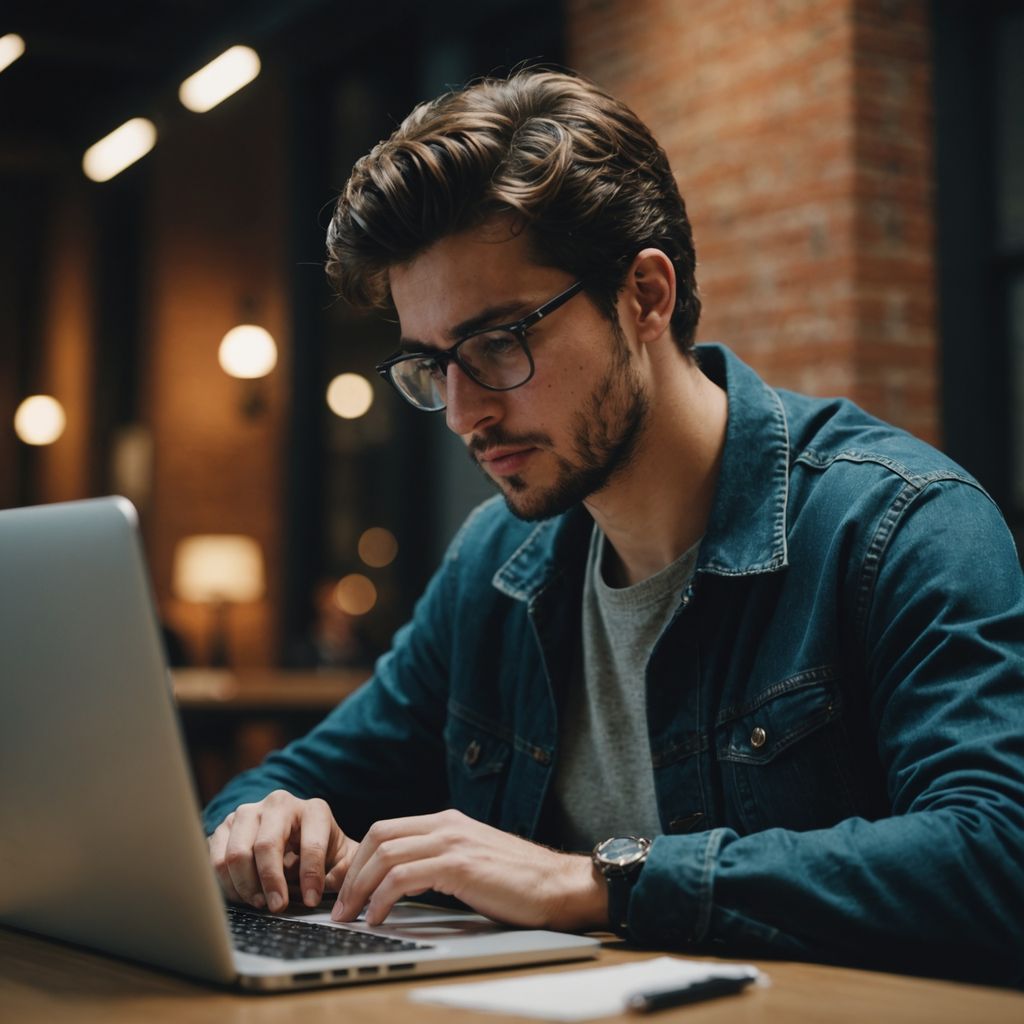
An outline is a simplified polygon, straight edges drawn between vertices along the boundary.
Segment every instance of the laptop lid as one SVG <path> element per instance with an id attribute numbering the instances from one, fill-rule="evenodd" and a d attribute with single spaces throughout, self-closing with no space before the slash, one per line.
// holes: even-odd
<path id="1" fill-rule="evenodd" d="M 230 981 L 236 974 L 224 927 L 222 906 L 197 818 L 197 804 L 179 733 L 162 646 L 136 532 L 136 511 L 126 499 L 104 499 L 0 512 L 0 779 L 0 922 L 215 981 Z"/>
<path id="2" fill-rule="evenodd" d="M 222 897 L 213 874 L 176 711 L 133 506 L 124 498 L 104 498 L 0 512 L 0 812 L 0 922 L 211 981 L 270 990 L 592 956 L 598 944 L 596 939 L 550 932 L 505 929 L 476 915 L 404 907 L 379 928 L 354 927 L 414 941 L 418 949 L 400 956 L 282 961 L 232 950 Z M 295 916 L 332 928 L 327 914 L 299 911 Z"/>

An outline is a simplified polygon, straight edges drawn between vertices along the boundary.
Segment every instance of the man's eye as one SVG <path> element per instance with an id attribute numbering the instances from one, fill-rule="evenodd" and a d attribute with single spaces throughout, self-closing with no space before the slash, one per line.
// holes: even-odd
<path id="1" fill-rule="evenodd" d="M 445 376 L 444 369 L 440 361 L 435 358 L 424 358 L 418 361 L 419 371 L 427 374 L 436 379 L 440 379 Z"/>
<path id="2" fill-rule="evenodd" d="M 498 332 L 481 336 L 478 340 L 478 348 L 485 357 L 492 358 L 500 357 L 510 354 L 519 348 L 518 341 L 514 334 L 507 332 Z"/>

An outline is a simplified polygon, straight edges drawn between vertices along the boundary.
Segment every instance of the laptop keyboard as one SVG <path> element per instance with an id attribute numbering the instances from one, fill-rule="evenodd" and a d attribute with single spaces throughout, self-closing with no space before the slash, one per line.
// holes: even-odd
<path id="1" fill-rule="evenodd" d="M 428 945 L 374 934 L 369 934 L 342 927 L 333 927 L 249 912 L 230 904 L 227 908 L 228 919 L 234 947 L 242 952 L 289 960 L 401 952 L 433 948 Z"/>

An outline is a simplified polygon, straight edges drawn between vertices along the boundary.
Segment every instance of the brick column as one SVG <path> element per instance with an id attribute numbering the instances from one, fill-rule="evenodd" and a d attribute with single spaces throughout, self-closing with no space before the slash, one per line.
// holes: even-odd
<path id="1" fill-rule="evenodd" d="M 148 221 L 152 255 L 147 282 L 147 370 L 143 407 L 154 438 L 153 494 L 144 521 L 155 590 L 164 616 L 198 658 L 206 658 L 213 613 L 209 607 L 176 601 L 171 589 L 175 545 L 185 536 L 200 533 L 242 533 L 258 539 L 266 560 L 268 594 L 263 601 L 229 608 L 228 632 L 232 665 L 243 666 L 274 664 L 281 610 L 282 508 L 290 349 L 286 282 L 285 169 L 280 140 L 286 136 L 281 84 L 268 70 L 246 90 L 208 114 L 181 118 L 154 151 Z M 242 411 L 249 388 L 222 372 L 216 359 L 220 340 L 229 327 L 253 319 L 272 333 L 280 349 L 277 369 L 255 387 L 267 403 L 260 414 L 250 417 Z"/>
<path id="2" fill-rule="evenodd" d="M 694 225 L 704 312 L 699 340 L 721 340 L 732 347 L 774 384 L 820 395 L 845 394 L 877 414 L 934 442 L 938 437 L 937 335 L 934 286 L 930 69 L 927 4 L 919 0 L 567 0 L 568 63 L 629 103 L 650 126 L 668 152 Z"/>

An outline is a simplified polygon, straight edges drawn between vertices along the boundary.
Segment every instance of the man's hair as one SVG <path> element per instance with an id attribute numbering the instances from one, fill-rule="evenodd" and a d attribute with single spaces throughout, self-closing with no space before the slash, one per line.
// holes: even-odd
<path id="1" fill-rule="evenodd" d="M 357 162 L 337 205 L 328 232 L 328 274 L 343 297 L 358 308 L 386 308 L 390 299 L 388 268 L 411 261 L 441 239 L 500 217 L 511 217 L 516 230 L 525 230 L 531 258 L 540 265 L 557 267 L 578 278 L 604 315 L 617 323 L 616 300 L 634 256 L 645 247 L 661 248 L 674 264 L 678 293 L 671 321 L 675 341 L 683 352 L 691 351 L 701 306 L 695 280 L 695 253 L 686 210 L 664 151 L 632 111 L 585 79 L 561 72 L 524 70 L 506 79 L 485 79 L 416 106 L 395 132 Z"/>

